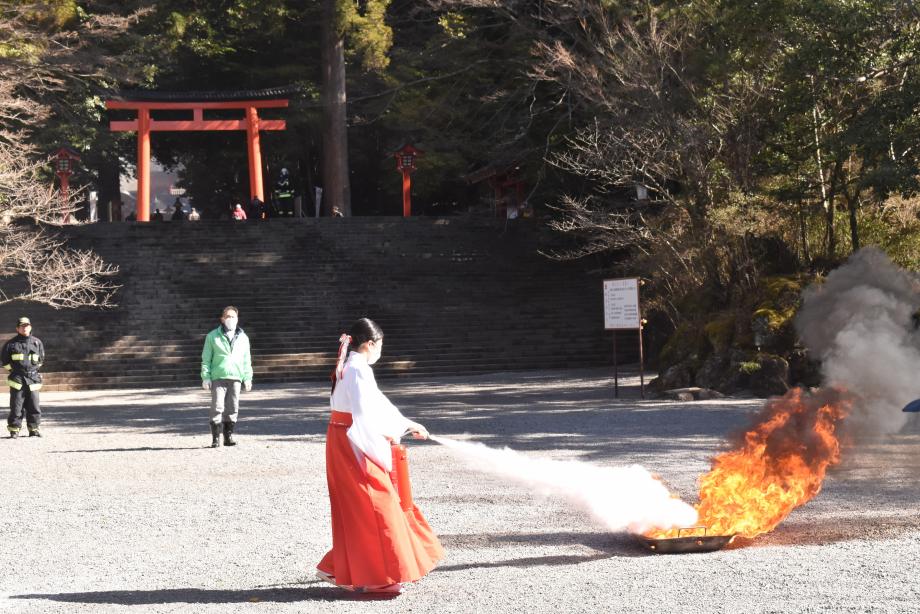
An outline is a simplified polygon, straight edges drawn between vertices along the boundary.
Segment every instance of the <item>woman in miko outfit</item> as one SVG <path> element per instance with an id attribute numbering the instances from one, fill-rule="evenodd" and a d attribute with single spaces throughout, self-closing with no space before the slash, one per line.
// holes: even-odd
<path id="1" fill-rule="evenodd" d="M 331 396 L 331 413 L 326 442 L 326 468 L 332 519 L 332 548 L 317 565 L 319 578 L 349 590 L 368 592 L 399 593 L 404 582 L 416 581 L 431 571 L 443 556 L 443 550 L 437 538 L 420 511 L 413 504 L 406 512 L 402 509 L 398 493 L 389 475 L 393 465 L 391 446 L 408 432 L 423 440 L 429 436 L 425 427 L 404 417 L 378 388 L 371 366 L 381 357 L 384 333 L 371 319 L 363 318 L 354 323 L 349 334 L 341 337 Z"/>

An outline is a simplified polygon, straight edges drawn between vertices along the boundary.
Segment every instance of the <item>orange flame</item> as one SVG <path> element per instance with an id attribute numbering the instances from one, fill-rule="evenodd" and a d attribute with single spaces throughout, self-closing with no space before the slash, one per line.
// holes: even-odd
<path id="1" fill-rule="evenodd" d="M 769 400 L 736 449 L 720 454 L 713 459 L 711 471 L 700 478 L 699 524 L 706 526 L 709 535 L 739 535 L 750 538 L 771 531 L 795 509 L 813 498 L 820 490 L 828 467 L 838 463 L 840 458 L 840 443 L 836 433 L 838 425 L 846 415 L 849 405 L 843 390 L 829 389 L 808 395 L 798 388 L 789 391 L 785 396 Z M 677 529 L 648 534 L 655 538 L 677 537 Z"/>

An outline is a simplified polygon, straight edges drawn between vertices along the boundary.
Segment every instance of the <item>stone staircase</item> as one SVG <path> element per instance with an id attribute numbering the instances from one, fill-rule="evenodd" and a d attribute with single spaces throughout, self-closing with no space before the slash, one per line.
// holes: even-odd
<path id="1" fill-rule="evenodd" d="M 340 335 L 357 317 L 368 316 L 378 322 L 387 336 L 384 355 L 375 370 L 379 377 L 595 366 L 611 364 L 611 333 L 603 331 L 601 279 L 586 273 L 582 265 L 552 261 L 537 253 L 543 233 L 526 219 L 506 230 L 503 224 L 490 219 L 353 217 L 245 222 L 99 224 L 67 228 L 71 247 L 90 248 L 120 267 L 117 309 L 56 311 L 41 305 L 6 305 L 0 308 L 0 323 L 12 334 L 16 315 L 28 314 L 48 353 L 44 371 L 47 390 L 197 385 L 202 341 L 227 304 L 240 309 L 240 324 L 251 338 L 256 383 L 328 379 Z M 635 360 L 634 343 L 621 336 L 621 362 Z"/>

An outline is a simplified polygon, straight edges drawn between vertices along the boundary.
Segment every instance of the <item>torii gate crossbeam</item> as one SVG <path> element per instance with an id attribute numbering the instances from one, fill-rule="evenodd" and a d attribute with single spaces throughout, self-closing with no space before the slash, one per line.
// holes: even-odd
<path id="1" fill-rule="evenodd" d="M 137 120 L 112 120 L 109 127 L 113 131 L 134 131 L 138 132 L 137 189 L 137 221 L 150 221 L 150 133 L 156 131 L 207 131 L 246 130 L 247 136 L 250 189 L 250 197 L 257 197 L 264 202 L 260 141 L 260 130 L 286 130 L 286 120 L 262 120 L 257 113 L 259 108 L 284 108 L 288 106 L 288 99 L 266 100 L 179 102 L 112 100 L 105 102 L 108 109 L 137 111 Z M 151 112 L 163 110 L 190 110 L 193 117 L 189 120 L 156 120 L 151 117 Z M 244 110 L 244 119 L 204 119 L 204 110 L 224 109 Z"/>

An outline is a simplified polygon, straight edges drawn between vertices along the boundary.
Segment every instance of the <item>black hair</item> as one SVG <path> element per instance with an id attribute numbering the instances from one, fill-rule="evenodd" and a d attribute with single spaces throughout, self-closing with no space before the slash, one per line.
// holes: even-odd
<path id="1" fill-rule="evenodd" d="M 348 334 L 351 339 L 349 346 L 351 349 L 356 350 L 363 344 L 369 341 L 380 342 L 383 338 L 383 333 L 379 326 L 373 321 L 368 318 L 361 318 L 352 324 Z M 345 359 L 346 352 L 340 347 L 340 352 L 331 374 L 332 392 L 334 392 L 337 382 L 337 373 Z"/>
<path id="2" fill-rule="evenodd" d="M 368 318 L 361 318 L 352 324 L 349 333 L 351 340 L 350 347 L 355 350 L 363 344 L 369 341 L 378 341 L 382 340 L 384 336 L 382 331 L 376 323 Z"/>

